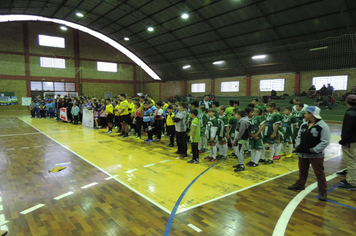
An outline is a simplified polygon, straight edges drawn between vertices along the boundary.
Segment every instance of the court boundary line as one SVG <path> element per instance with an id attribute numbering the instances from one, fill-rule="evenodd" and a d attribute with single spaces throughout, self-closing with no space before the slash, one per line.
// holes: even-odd
<path id="1" fill-rule="evenodd" d="M 30 126 L 39 132 L 58 144 L 67 150 L 79 157 L 83 160 L 99 170 L 110 177 L 114 177 L 113 176 L 99 167 L 82 157 L 82 156 L 71 150 L 67 147 L 63 145 L 51 137 L 44 133 L 40 130 L 36 128 L 19 117 L 15 117 L 17 118 L 23 122 Z M 116 178 L 112 178 L 135 193 L 151 203 L 158 207 L 165 212 L 169 214 L 171 214 L 171 212 L 167 209 L 151 199 L 134 189 L 130 186 Z"/>

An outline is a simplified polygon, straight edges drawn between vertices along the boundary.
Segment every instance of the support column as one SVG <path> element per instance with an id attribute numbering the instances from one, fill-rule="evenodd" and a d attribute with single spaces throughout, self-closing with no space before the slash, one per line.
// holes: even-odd
<path id="1" fill-rule="evenodd" d="M 29 55 L 29 51 L 28 34 L 28 24 L 29 23 L 25 22 L 23 24 L 23 34 L 24 42 L 25 60 L 25 72 L 27 91 L 27 96 L 30 97 L 31 97 L 31 89 L 30 72 Z"/>
<path id="2" fill-rule="evenodd" d="M 251 96 L 251 90 L 250 92 L 251 88 L 251 76 L 248 76 L 246 83 L 246 96 Z"/>
<path id="3" fill-rule="evenodd" d="M 82 93 L 81 92 L 79 88 L 80 83 L 79 66 L 79 32 L 77 29 L 73 29 L 73 33 L 74 47 L 74 52 L 75 70 L 75 89 L 78 94 Z"/>
<path id="4" fill-rule="evenodd" d="M 132 96 L 136 96 L 137 94 L 137 85 L 136 70 L 136 66 L 134 63 L 133 68 L 133 79 L 134 85 L 133 83 L 134 88 L 133 86 L 133 91 L 134 95 Z"/>
<path id="5" fill-rule="evenodd" d="M 185 85 L 185 91 L 184 89 L 186 96 L 187 94 L 187 81 L 184 81 Z"/>
<path id="6" fill-rule="evenodd" d="M 215 80 L 213 79 L 211 79 L 211 93 L 214 94 L 215 92 Z"/>
<path id="7" fill-rule="evenodd" d="M 159 82 L 159 100 L 161 100 L 161 82 Z"/>
<path id="8" fill-rule="evenodd" d="M 300 73 L 298 72 L 296 72 L 295 77 L 295 91 L 296 95 L 300 94 Z"/>

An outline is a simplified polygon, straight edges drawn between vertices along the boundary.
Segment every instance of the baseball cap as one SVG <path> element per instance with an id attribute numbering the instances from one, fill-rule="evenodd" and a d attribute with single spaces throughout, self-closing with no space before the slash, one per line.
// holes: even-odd
<path id="1" fill-rule="evenodd" d="M 318 119 L 322 119 L 322 117 L 320 115 L 320 111 L 321 111 L 319 107 L 313 106 L 309 106 L 306 108 L 306 112 L 307 110 L 308 112 L 313 114 L 314 117 Z"/>
<path id="2" fill-rule="evenodd" d="M 351 102 L 356 103 L 356 95 L 352 94 L 353 95 L 348 95 L 346 99 L 347 102 Z"/>

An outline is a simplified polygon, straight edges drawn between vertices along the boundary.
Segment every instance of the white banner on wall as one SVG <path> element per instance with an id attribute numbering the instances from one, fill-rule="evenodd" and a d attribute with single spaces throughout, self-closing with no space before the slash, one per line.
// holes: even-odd
<path id="1" fill-rule="evenodd" d="M 23 97 L 21 98 L 22 104 L 22 106 L 30 106 L 32 98 L 30 97 Z"/>
<path id="2" fill-rule="evenodd" d="M 67 109 L 65 108 L 61 108 L 60 111 L 60 118 L 65 121 L 69 121 L 67 119 Z"/>
<path id="3" fill-rule="evenodd" d="M 94 121 L 93 114 L 93 110 L 83 109 L 83 112 L 82 125 L 92 128 L 94 127 Z"/>

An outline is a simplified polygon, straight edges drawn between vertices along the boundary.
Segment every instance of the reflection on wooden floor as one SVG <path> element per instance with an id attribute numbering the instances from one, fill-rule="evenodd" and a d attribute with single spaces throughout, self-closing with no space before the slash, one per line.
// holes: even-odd
<path id="1" fill-rule="evenodd" d="M 171 210 L 182 192 L 192 180 L 212 164 L 202 160 L 199 165 L 188 165 L 185 160 L 176 159 L 175 149 L 165 147 L 168 138 L 163 138 L 162 143 L 145 143 L 130 137 L 126 139 L 84 127 L 48 120 L 31 119 L 25 116 L 20 118 L 0 118 L 1 170 L 1 183 L 0 188 L 3 204 L 5 220 L 9 221 L 6 225 L 14 235 L 162 235 Z M 201 229 L 200 235 L 271 235 L 279 216 L 296 192 L 286 190 L 286 186 L 294 182 L 298 175 L 296 158 L 284 158 L 272 165 L 249 168 L 241 173 L 234 173 L 232 166 L 236 164 L 237 159 L 229 159 L 218 164 L 207 172 L 193 185 L 184 198 L 172 227 L 171 235 L 194 235 L 198 233 L 186 225 L 192 224 Z M 318 193 L 312 192 L 299 206 L 291 219 L 285 235 L 311 235 L 330 235 L 340 232 L 339 235 L 351 235 L 355 228 L 356 210 L 335 204 L 319 202 L 315 197 Z M 333 137 L 326 156 L 326 173 L 330 174 L 342 168 L 338 140 L 340 127 L 332 127 Z M 329 198 L 346 205 L 356 207 L 354 194 L 336 189 L 329 194 Z M 234 192 L 287 173 L 287 175 L 237 193 Z M 41 208 L 24 215 L 19 213 L 38 204 L 46 204 Z M 58 164 L 68 167 L 64 171 L 56 173 L 47 173 Z M 90 162 L 118 180 L 113 179 L 105 180 L 109 176 L 85 161 Z M 59 200 L 52 199 L 68 192 L 72 194 Z M 335 179 L 327 183 L 331 186 L 337 184 L 339 179 Z M 233 193 L 233 194 L 216 201 L 211 200 Z M 316 182 L 313 173 L 308 182 Z M 81 187 L 93 183 L 98 183 L 85 189 Z M 74 154 L 80 155 L 83 159 Z"/>

